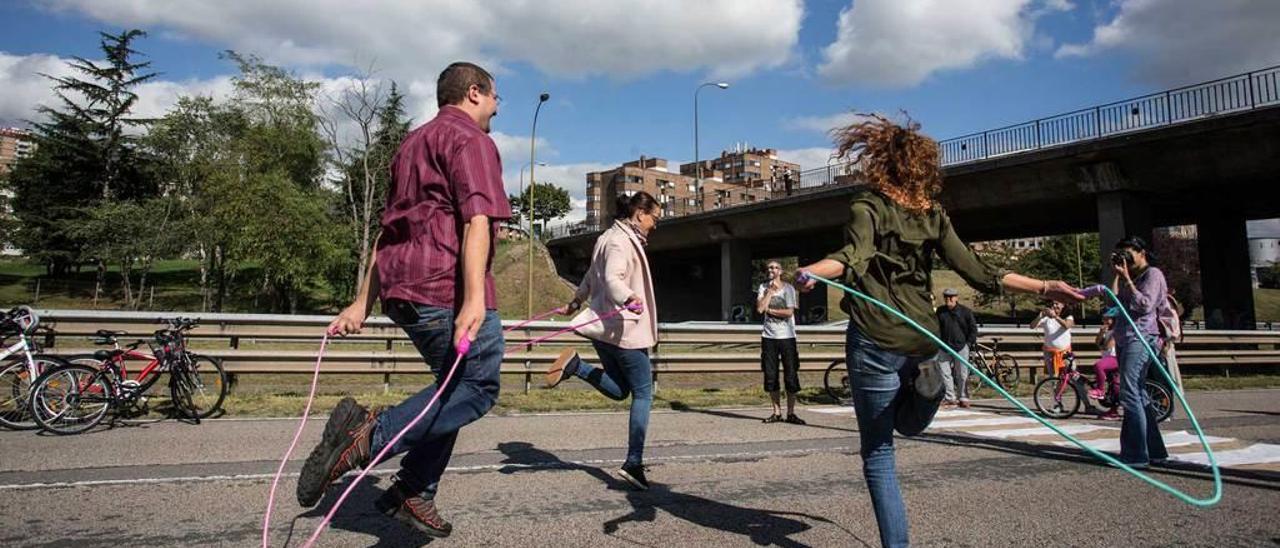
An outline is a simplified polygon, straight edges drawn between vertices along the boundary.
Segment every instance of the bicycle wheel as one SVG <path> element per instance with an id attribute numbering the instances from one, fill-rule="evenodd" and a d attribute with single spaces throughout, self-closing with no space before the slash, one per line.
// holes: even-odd
<path id="1" fill-rule="evenodd" d="M 974 371 L 970 370 L 967 379 L 969 398 L 976 399 L 982 399 L 991 396 L 994 392 Z M 970 363 L 979 371 L 996 382 L 1000 382 L 998 376 L 992 372 L 985 359 L 978 354 L 971 354 L 969 358 Z"/>
<path id="2" fill-rule="evenodd" d="M 1172 414 L 1175 407 L 1175 402 L 1172 393 L 1163 384 L 1148 380 L 1145 382 L 1147 394 L 1155 411 L 1157 422 L 1162 422 L 1169 419 Z"/>
<path id="3" fill-rule="evenodd" d="M 172 394 L 175 410 L 184 417 L 196 420 L 208 418 L 220 410 L 227 391 L 226 374 L 220 361 L 208 356 L 188 354 L 184 364 L 177 366 L 170 372 Z"/>
<path id="4" fill-rule="evenodd" d="M 66 364 L 60 359 L 49 356 L 36 355 L 31 358 L 35 362 L 34 374 L 25 359 L 20 358 L 7 361 L 0 368 L 0 426 L 16 430 L 34 429 L 39 427 L 30 414 L 30 395 L 33 384 L 43 372 Z"/>
<path id="5" fill-rule="evenodd" d="M 1041 414 L 1051 418 L 1060 419 L 1067 419 L 1074 415 L 1080 408 L 1082 397 L 1077 391 L 1075 386 L 1068 381 L 1060 377 L 1049 377 L 1041 381 L 1036 385 L 1033 395 L 1034 404 Z M 1063 382 L 1068 382 L 1067 386 L 1062 386 Z"/>
<path id="6" fill-rule="evenodd" d="M 89 430 L 101 422 L 114 401 L 114 390 L 110 380 L 102 370 L 84 364 L 69 364 L 49 370 L 38 379 L 32 389 L 31 404 L 31 414 L 36 423 L 45 430 L 61 435 L 76 434 Z"/>
<path id="7" fill-rule="evenodd" d="M 997 374 L 997 379 L 1001 386 L 1011 393 L 1015 392 L 1020 382 L 1020 370 L 1016 358 L 1008 354 L 1000 354 L 995 359 L 994 368 Z"/>
<path id="8" fill-rule="evenodd" d="M 827 393 L 836 403 L 843 404 L 851 400 L 851 392 L 847 370 L 843 360 L 835 360 L 828 367 L 824 375 L 824 386 Z"/>

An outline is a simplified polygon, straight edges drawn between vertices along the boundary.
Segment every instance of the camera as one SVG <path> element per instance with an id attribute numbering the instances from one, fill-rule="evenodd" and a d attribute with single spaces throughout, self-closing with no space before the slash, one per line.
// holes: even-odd
<path id="1" fill-rule="evenodd" d="M 1111 256 L 1111 261 L 1113 265 L 1120 266 L 1122 265 L 1127 266 L 1132 266 L 1134 260 L 1132 252 L 1127 249 L 1118 249 L 1113 252 Z"/>

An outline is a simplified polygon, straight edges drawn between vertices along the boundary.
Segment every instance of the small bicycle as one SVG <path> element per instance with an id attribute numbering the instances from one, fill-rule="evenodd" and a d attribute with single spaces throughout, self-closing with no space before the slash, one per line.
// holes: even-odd
<path id="1" fill-rule="evenodd" d="M 1088 378 L 1077 369 L 1073 353 L 1067 352 L 1064 356 L 1065 367 L 1061 376 L 1048 377 L 1037 384 L 1033 396 L 1034 403 L 1038 411 L 1047 417 L 1058 419 L 1067 419 L 1075 415 L 1083 405 L 1087 413 L 1100 414 L 1113 411 L 1120 405 L 1117 383 L 1108 383 L 1107 389 L 1102 399 L 1095 399 L 1090 395 Z M 1172 394 L 1166 386 L 1149 378 L 1145 383 L 1147 393 L 1156 412 L 1157 420 L 1162 423 L 1171 416 L 1175 405 Z"/>

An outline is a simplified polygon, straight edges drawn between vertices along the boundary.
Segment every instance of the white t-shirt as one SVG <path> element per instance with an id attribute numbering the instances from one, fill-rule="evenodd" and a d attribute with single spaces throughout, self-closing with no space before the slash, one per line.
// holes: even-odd
<path id="1" fill-rule="evenodd" d="M 787 318 L 779 318 L 766 314 L 763 320 L 762 337 L 772 339 L 793 339 L 797 337 L 796 332 L 794 314 Z M 798 295 L 793 285 L 783 282 L 781 291 L 777 293 L 770 299 L 767 308 L 777 310 L 791 309 L 794 311 L 798 306 Z M 757 300 L 763 297 L 768 289 L 768 282 L 760 285 L 757 291 Z"/>
<path id="2" fill-rule="evenodd" d="M 1071 348 L 1071 334 L 1069 329 L 1065 327 L 1064 322 L 1054 318 L 1044 316 L 1035 327 L 1043 329 L 1044 337 L 1044 347 L 1062 350 L 1066 350 Z M 1072 316 L 1068 315 L 1062 320 L 1073 320 Z"/>

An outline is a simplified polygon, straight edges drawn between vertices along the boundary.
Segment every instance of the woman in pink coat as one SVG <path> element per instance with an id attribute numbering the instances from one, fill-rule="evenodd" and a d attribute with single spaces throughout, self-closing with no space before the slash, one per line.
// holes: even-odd
<path id="1" fill-rule="evenodd" d="M 596 367 L 582 360 L 573 348 L 565 350 L 546 373 L 547 387 L 553 387 L 573 375 L 582 379 L 604 395 L 619 402 L 631 395 L 628 448 L 626 459 L 618 474 L 639 490 L 649 489 L 642 458 L 652 399 L 652 367 L 648 352 L 657 340 L 657 316 L 651 275 L 644 247 L 661 214 L 661 207 L 651 195 L 642 191 L 617 199 L 614 224 L 598 238 L 594 247 L 591 264 L 568 308 L 570 312 L 577 310 L 584 302 L 588 305 L 572 321 L 576 325 L 592 322 L 577 330 L 579 334 L 591 339 L 603 367 Z"/>

